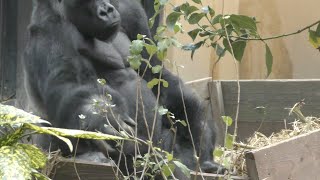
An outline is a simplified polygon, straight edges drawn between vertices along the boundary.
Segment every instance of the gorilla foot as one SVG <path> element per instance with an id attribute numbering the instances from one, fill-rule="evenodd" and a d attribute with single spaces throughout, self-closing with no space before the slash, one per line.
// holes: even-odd
<path id="1" fill-rule="evenodd" d="M 205 161 L 201 163 L 201 167 L 202 171 L 204 171 L 206 173 L 210 173 L 225 174 L 227 170 L 226 168 L 219 164 L 212 161 Z"/>

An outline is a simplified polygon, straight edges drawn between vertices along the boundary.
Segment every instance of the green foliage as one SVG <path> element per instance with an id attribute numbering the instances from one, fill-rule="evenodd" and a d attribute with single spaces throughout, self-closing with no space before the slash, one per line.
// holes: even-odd
<path id="1" fill-rule="evenodd" d="M 319 22 L 315 31 L 310 29 L 309 30 L 309 41 L 313 47 L 319 50 L 320 50 L 320 24 Z"/>
<path id="2" fill-rule="evenodd" d="M 47 157 L 40 149 L 33 145 L 19 143 L 24 136 L 26 131 L 32 131 L 31 135 L 36 133 L 53 135 L 66 143 L 72 152 L 73 148 L 71 141 L 65 137 L 105 140 L 123 140 L 127 138 L 120 137 L 99 133 L 76 130 L 72 130 L 48 127 L 42 127 L 35 125 L 41 123 L 50 124 L 50 123 L 36 116 L 14 107 L 0 104 L 0 128 L 3 130 L 9 129 L 5 134 L 0 137 L 0 179 L 6 180 L 7 179 L 18 179 L 16 180 L 32 179 L 32 177 L 36 177 L 38 179 L 49 179 L 36 170 L 42 169 L 46 165 Z M 106 83 L 102 80 L 98 80 L 99 83 Z"/>
<path id="3" fill-rule="evenodd" d="M 243 58 L 248 42 L 252 40 L 258 40 L 264 43 L 268 40 L 279 38 L 299 33 L 305 30 L 305 29 L 298 31 L 298 32 L 264 39 L 260 37 L 257 27 L 257 22 L 255 18 L 243 15 L 232 14 L 228 15 L 216 14 L 212 7 L 203 5 L 201 0 L 195 0 L 196 5 L 192 5 L 187 2 L 185 2 L 173 8 L 173 12 L 168 15 L 166 19 L 166 23 L 169 30 L 174 30 L 175 25 L 179 24 L 182 19 L 195 27 L 187 33 L 194 42 L 182 46 L 183 50 L 191 52 L 191 58 L 193 59 L 196 50 L 203 46 L 214 48 L 218 57 L 218 61 L 225 55 L 225 51 L 233 55 L 236 60 L 240 62 Z M 313 47 L 320 50 L 320 23 L 319 22 L 307 27 L 308 28 L 317 25 L 316 31 L 309 29 L 309 40 Z M 272 53 L 270 48 L 266 43 L 265 60 L 267 71 L 267 76 L 269 76 L 272 71 L 273 59 Z M 184 32 L 181 28 L 179 32 Z M 173 31 L 176 33 L 179 31 Z"/>
<path id="4" fill-rule="evenodd" d="M 188 32 L 188 34 L 194 42 L 198 38 L 198 42 L 182 46 L 182 50 L 191 51 L 191 57 L 193 58 L 194 52 L 198 49 L 203 45 L 210 46 L 216 50 L 218 56 L 221 57 L 225 54 L 223 52 L 227 51 L 232 54 L 233 54 L 236 60 L 241 61 L 249 38 L 251 37 L 255 38 L 259 38 L 255 19 L 247 16 L 234 14 L 230 15 L 224 15 L 218 14 L 216 15 L 214 9 L 208 6 L 198 7 L 191 5 L 187 2 L 175 7 L 173 12 L 167 16 L 166 22 L 168 27 L 172 27 L 183 17 L 188 23 L 192 25 L 197 25 L 194 29 Z M 206 25 L 202 25 L 199 23 L 203 20 Z M 201 1 L 198 1 L 197 4 L 202 5 Z M 218 42 L 224 42 L 221 44 Z M 232 51 L 230 46 L 231 43 Z"/>
<path id="5" fill-rule="evenodd" d="M 167 152 L 155 147 L 156 148 L 152 148 L 152 152 L 144 155 L 145 156 L 138 156 L 135 164 L 136 168 L 141 168 L 141 167 L 145 168 L 147 173 L 144 174 L 144 177 L 149 177 L 153 179 L 156 175 L 160 175 L 160 173 L 162 177 L 166 179 L 171 179 L 174 172 L 176 168 L 179 168 L 183 174 L 187 177 L 190 177 L 190 169 L 189 169 L 177 159 L 175 159 L 171 153 Z M 160 159 L 157 162 L 156 159 Z M 130 177 L 126 177 L 127 180 Z"/>

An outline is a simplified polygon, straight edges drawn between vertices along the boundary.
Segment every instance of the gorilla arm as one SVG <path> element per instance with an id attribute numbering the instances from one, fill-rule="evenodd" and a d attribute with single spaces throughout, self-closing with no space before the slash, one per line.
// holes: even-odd
<path id="1" fill-rule="evenodd" d="M 41 105 L 48 116 L 48 120 L 56 127 L 75 129 L 83 129 L 91 131 L 99 131 L 110 134 L 115 134 L 114 129 L 119 130 L 124 130 L 128 132 L 132 131 L 131 126 L 135 123 L 125 114 L 121 116 L 123 107 L 120 95 L 107 86 L 101 87 L 96 83 L 97 77 L 88 60 L 81 56 L 73 49 L 72 45 L 68 44 L 65 37 L 59 37 L 64 33 L 60 33 L 59 29 L 49 29 L 54 32 L 44 33 L 40 31 L 40 33 L 32 34 L 24 56 L 24 67 L 27 73 L 27 82 L 32 89 L 33 98 L 41 102 L 34 102 Z M 118 106 L 112 108 L 113 114 L 106 112 L 105 116 L 92 113 L 92 99 L 94 98 L 101 102 L 105 102 L 105 92 L 111 94 L 113 98 L 112 102 Z M 80 114 L 84 114 L 87 118 L 82 123 L 79 117 Z M 104 126 L 109 123 L 111 126 Z M 105 119 L 108 117 L 109 122 Z"/>

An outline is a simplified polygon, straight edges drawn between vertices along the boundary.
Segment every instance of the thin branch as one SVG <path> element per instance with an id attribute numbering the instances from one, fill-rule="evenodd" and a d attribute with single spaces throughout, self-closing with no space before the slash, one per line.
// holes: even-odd
<path id="1" fill-rule="evenodd" d="M 230 36 L 230 38 L 237 38 L 241 40 L 257 40 L 264 41 L 276 39 L 290 36 L 298 34 L 304 31 L 309 29 L 314 26 L 320 23 L 320 20 L 317 21 L 297 31 L 291 33 L 280 35 L 264 38 L 244 38 L 242 37 Z"/>

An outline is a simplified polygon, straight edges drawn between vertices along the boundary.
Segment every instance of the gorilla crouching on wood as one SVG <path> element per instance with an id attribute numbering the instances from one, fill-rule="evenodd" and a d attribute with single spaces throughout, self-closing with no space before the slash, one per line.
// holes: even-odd
<path id="1" fill-rule="evenodd" d="M 158 90 L 152 90 L 147 87 L 147 82 L 159 76 L 148 70 L 143 77 L 131 68 L 127 61 L 131 40 L 135 39 L 138 34 L 143 34 L 151 38 L 145 13 L 140 4 L 134 0 L 34 0 L 34 7 L 29 28 L 29 40 L 24 54 L 23 65 L 25 73 L 25 82 L 28 94 L 39 114 L 48 119 L 54 127 L 103 132 L 107 134 L 118 135 L 121 130 L 147 141 L 151 138 L 154 145 L 173 152 L 185 164 L 191 169 L 195 169 L 197 162 L 195 155 L 199 156 L 200 167 L 207 172 L 216 171 L 220 166 L 213 161 L 212 153 L 214 149 L 215 137 L 214 129 L 212 129 L 206 124 L 205 107 L 189 88 L 185 87 L 180 79 L 172 74 L 166 69 L 162 69 L 162 78 L 169 82 L 169 88 L 161 88 L 159 101 L 157 101 Z M 119 158 L 119 152 L 115 143 L 107 141 L 95 140 L 78 140 L 73 139 L 72 143 L 77 146 L 77 156 L 93 152 L 100 152 L 115 159 Z M 192 134 L 191 138 L 188 128 L 177 123 L 177 131 L 176 140 L 174 140 L 174 133 L 170 131 L 171 126 L 166 117 L 161 117 L 157 111 L 159 105 L 164 106 L 175 115 L 176 119 L 188 120 Z M 135 144 L 129 141 L 124 143 L 122 151 L 127 157 L 135 155 Z M 54 139 L 65 156 L 71 154 L 64 144 Z M 139 145 L 140 153 L 145 154 L 148 150 L 147 146 Z M 100 78 L 105 79 L 107 83 L 102 85 L 95 82 Z M 154 57 L 150 64 L 155 65 L 161 63 Z M 193 141 L 198 154 L 193 151 Z M 84 115 L 85 119 L 81 120 L 79 115 Z M 182 86 L 182 94 L 179 87 Z M 142 55 L 146 57 L 146 52 Z"/>

